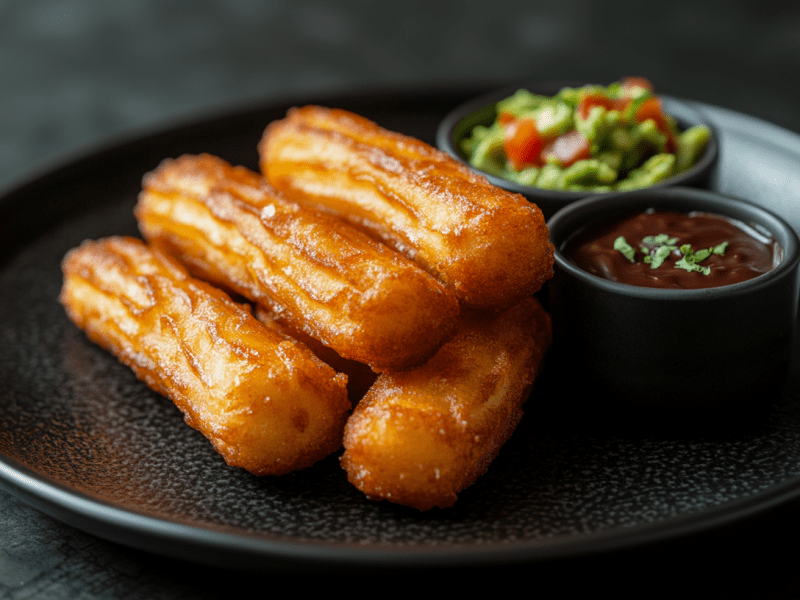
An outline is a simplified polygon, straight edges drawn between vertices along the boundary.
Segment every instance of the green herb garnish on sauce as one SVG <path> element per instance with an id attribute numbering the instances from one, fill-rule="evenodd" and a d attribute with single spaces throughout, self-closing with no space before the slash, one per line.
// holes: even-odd
<path id="1" fill-rule="evenodd" d="M 730 243 L 726 241 L 718 245 L 712 249 L 712 253 L 718 255 L 723 255 L 729 244 Z"/>
<path id="2" fill-rule="evenodd" d="M 710 274 L 710 267 L 699 265 L 712 254 L 723 255 L 730 243 L 724 242 L 714 247 L 694 251 L 690 244 L 676 245 L 677 239 L 666 234 L 659 234 L 654 236 L 647 236 L 643 238 L 640 250 L 644 256 L 642 262 L 649 264 L 651 269 L 659 268 L 674 251 L 680 251 L 682 257 L 676 261 L 674 266 L 692 272 L 698 272 L 706 275 Z M 614 240 L 613 248 L 622 253 L 629 262 L 635 263 L 635 249 L 625 240 L 624 236 L 620 236 Z"/>
<path id="3" fill-rule="evenodd" d="M 645 255 L 643 261 L 651 265 L 651 270 L 660 267 L 663 263 L 677 247 L 674 243 L 678 242 L 676 237 L 671 238 L 666 234 L 661 234 L 654 236 L 646 236 L 642 241 L 641 251 Z"/>
<path id="4" fill-rule="evenodd" d="M 614 249 L 622 253 L 626 257 L 629 262 L 634 263 L 635 261 L 635 249 L 629 245 L 623 236 L 619 236 L 619 237 L 615 239 L 613 246 Z"/>
<path id="5" fill-rule="evenodd" d="M 643 259 L 645 263 L 650 263 L 651 269 L 655 269 L 661 266 L 665 260 L 669 257 L 674 247 L 665 245 L 659 247 L 651 254 L 647 254 Z"/>
<path id="6" fill-rule="evenodd" d="M 673 245 L 677 242 L 677 238 L 675 237 L 670 238 L 667 234 L 660 234 L 655 236 L 645 236 L 642 241 L 643 245 L 653 248 L 657 246 L 666 245 Z"/>

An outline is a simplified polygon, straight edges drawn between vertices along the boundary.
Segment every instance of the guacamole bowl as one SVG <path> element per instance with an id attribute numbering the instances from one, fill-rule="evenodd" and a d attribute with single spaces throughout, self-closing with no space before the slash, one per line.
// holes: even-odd
<path id="1" fill-rule="evenodd" d="M 654 424 L 720 424 L 746 421 L 770 407 L 782 389 L 790 361 L 798 303 L 798 269 L 800 249 L 795 231 L 779 216 L 746 201 L 695 188 L 675 187 L 633 191 L 580 200 L 562 209 L 549 220 L 550 237 L 555 249 L 555 273 L 548 286 L 554 341 L 551 366 L 565 398 L 580 400 L 590 410 Z M 683 259 L 709 245 L 719 248 L 720 235 L 727 243 L 717 257 L 699 258 L 694 266 L 681 268 L 679 282 L 700 281 L 699 285 L 676 286 L 670 263 L 656 265 L 646 258 L 656 245 L 644 246 L 644 234 L 663 235 L 670 261 L 683 254 Z M 637 269 L 648 278 L 661 278 L 662 287 L 651 287 L 620 276 L 621 268 Z M 736 226 L 731 229 L 702 229 L 696 216 L 711 217 Z M 746 277 L 723 278 L 745 265 L 759 265 Z M 645 213 L 649 220 L 669 212 L 681 221 L 638 221 Z M 589 248 L 598 271 L 581 260 L 584 248 Z M 708 238 L 690 237 L 698 231 L 713 231 L 715 242 Z M 767 260 L 758 264 L 753 257 L 763 250 Z M 619 236 L 634 250 L 628 257 Z M 636 227 L 620 225 L 635 218 Z"/>
<path id="2" fill-rule="evenodd" d="M 509 191 L 522 194 L 530 201 L 538 205 L 548 219 L 560 209 L 578 199 L 593 196 L 606 195 L 617 190 L 598 190 L 590 186 L 580 189 L 547 189 L 510 180 L 472 165 L 463 146 L 464 141 L 469 138 L 476 127 L 490 127 L 498 117 L 496 104 L 511 97 L 519 90 L 527 90 L 534 94 L 545 96 L 555 96 L 561 89 L 572 85 L 561 83 L 540 83 L 502 88 L 471 100 L 454 109 L 441 122 L 437 130 L 436 143 L 439 148 L 486 177 L 494 184 Z M 704 125 L 710 132 L 710 136 L 702 152 L 692 166 L 676 174 L 656 182 L 648 187 L 660 188 L 678 185 L 703 188 L 711 185 L 719 155 L 719 144 L 716 130 L 690 102 L 659 95 L 664 112 L 673 117 L 679 129 L 685 131 L 697 125 Z"/>

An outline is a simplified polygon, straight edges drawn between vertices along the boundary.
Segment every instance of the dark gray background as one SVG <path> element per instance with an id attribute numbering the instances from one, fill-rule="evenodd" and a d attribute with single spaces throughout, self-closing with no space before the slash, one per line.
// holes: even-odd
<path id="1" fill-rule="evenodd" d="M 387 3 L 363 1 L 308 2 L 232 0 L 183 3 L 148 0 L 133 2 L 90 0 L 2 0 L 0 6 L 0 187 L 35 173 L 50 162 L 116 139 L 211 113 L 279 98 L 311 96 L 320 92 L 391 86 L 428 87 L 469 82 L 505 83 L 541 79 L 583 79 L 605 83 L 630 73 L 650 77 L 660 91 L 747 112 L 800 132 L 798 71 L 800 67 L 800 14 L 794 2 L 695 0 L 668 2 L 564 0 L 542 2 L 409 0 Z"/>
<path id="2" fill-rule="evenodd" d="M 354 0 L 330 2 L 229 1 L 0 0 L 0 190 L 10 189 L 49 168 L 116 141 L 218 113 L 288 99 L 300 102 L 338 91 L 399 87 L 424 90 L 468 84 L 502 85 L 531 80 L 570 79 L 606 83 L 625 75 L 646 75 L 662 93 L 698 100 L 753 115 L 800 133 L 800 11 L 797 3 L 746 0 L 665 2 L 568 0 L 540 2 L 411 0 L 387 3 Z M 249 583 L 257 583 L 261 593 L 276 593 L 275 582 L 169 560 L 110 544 L 61 524 L 0 491 L 0 598 L 208 598 L 241 593 Z M 781 542 L 793 542 L 800 532 L 796 507 L 764 520 L 715 535 L 628 553 L 518 569 L 504 575 L 523 579 L 529 592 L 555 583 L 563 592 L 607 589 L 637 596 L 691 596 L 699 590 L 710 596 L 800 597 L 800 551 L 776 551 Z M 295 593 L 313 582 L 364 594 L 354 583 L 354 573 L 337 578 L 307 577 L 293 583 Z M 704 575 L 699 589 L 688 577 Z"/>

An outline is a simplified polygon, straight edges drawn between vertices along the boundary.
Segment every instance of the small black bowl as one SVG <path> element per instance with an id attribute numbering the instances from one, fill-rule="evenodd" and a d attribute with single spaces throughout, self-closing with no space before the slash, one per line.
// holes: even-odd
<path id="1" fill-rule="evenodd" d="M 521 194 L 540 208 L 546 218 L 550 218 L 555 212 L 578 199 L 609 194 L 608 192 L 564 191 L 550 190 L 527 186 L 478 170 L 470 165 L 460 149 L 460 142 L 477 125 L 490 125 L 497 116 L 495 103 L 512 95 L 519 89 L 526 89 L 536 94 L 552 96 L 565 87 L 576 87 L 581 84 L 559 83 L 536 83 L 505 88 L 483 95 L 457 107 L 444 118 L 438 127 L 436 141 L 439 148 L 486 177 L 492 184 L 512 192 Z M 659 188 L 674 186 L 709 187 L 718 158 L 719 150 L 717 130 L 688 102 L 665 96 L 660 96 L 665 111 L 675 118 L 681 130 L 697 125 L 704 125 L 711 130 L 711 137 L 704 153 L 692 168 L 660 182 L 650 187 Z"/>
<path id="2" fill-rule="evenodd" d="M 754 204 L 703 190 L 677 187 L 634 191 L 581 200 L 561 210 L 549 221 L 550 237 L 555 249 L 555 275 L 549 283 L 549 305 L 553 321 L 554 343 L 551 363 L 556 380 L 571 400 L 579 399 L 597 411 L 643 423 L 684 425 L 739 422 L 770 407 L 783 387 L 790 360 L 798 302 L 798 265 L 800 261 L 800 245 L 793 229 L 780 217 Z M 651 208 L 682 212 L 698 211 L 715 213 L 768 231 L 782 250 L 782 258 L 775 268 L 750 280 L 720 287 L 694 290 L 647 288 L 610 281 L 580 269 L 561 250 L 569 237 L 594 221 Z"/>

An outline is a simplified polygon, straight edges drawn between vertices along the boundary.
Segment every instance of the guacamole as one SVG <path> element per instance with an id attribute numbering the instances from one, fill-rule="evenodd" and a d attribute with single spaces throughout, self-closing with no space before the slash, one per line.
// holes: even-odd
<path id="1" fill-rule="evenodd" d="M 625 78 L 608 86 L 589 85 L 579 88 L 564 88 L 552 97 L 537 95 L 523 89 L 496 104 L 496 120 L 489 126 L 477 125 L 461 142 L 461 149 L 473 167 L 514 182 L 540 188 L 567 191 L 619 191 L 647 187 L 692 167 L 704 152 L 711 134 L 707 127 L 699 125 L 680 132 L 673 117 L 663 111 L 662 102 L 647 79 Z"/>

